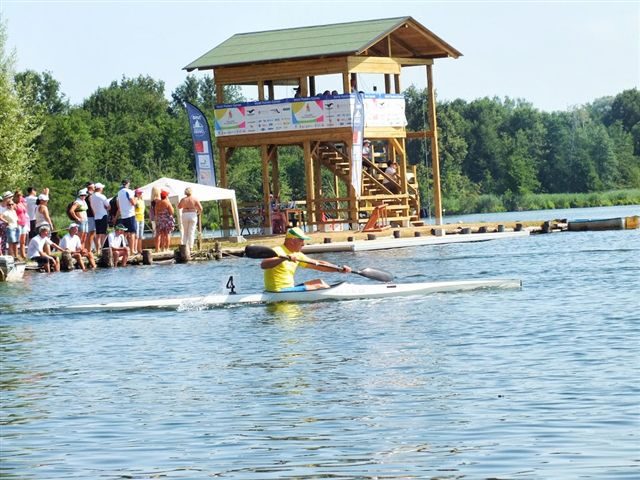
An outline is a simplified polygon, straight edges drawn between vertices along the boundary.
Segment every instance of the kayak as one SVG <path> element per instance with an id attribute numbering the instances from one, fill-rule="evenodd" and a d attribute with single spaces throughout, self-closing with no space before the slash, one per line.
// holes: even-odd
<path id="1" fill-rule="evenodd" d="M 395 284 L 357 284 L 342 282 L 325 289 L 296 292 L 265 292 L 249 294 L 232 293 L 224 294 L 214 294 L 205 296 L 161 299 L 146 299 L 123 302 L 85 304 L 64 306 L 60 310 L 68 312 L 89 311 L 110 311 L 140 309 L 174 309 L 194 307 L 211 307 L 242 304 L 260 304 L 284 302 L 300 303 L 305 302 L 331 301 L 362 299 L 376 299 L 390 297 L 397 297 L 437 293 L 455 292 L 482 289 L 498 289 L 521 288 L 521 281 L 513 279 L 486 279 L 484 280 L 466 280 Z"/>

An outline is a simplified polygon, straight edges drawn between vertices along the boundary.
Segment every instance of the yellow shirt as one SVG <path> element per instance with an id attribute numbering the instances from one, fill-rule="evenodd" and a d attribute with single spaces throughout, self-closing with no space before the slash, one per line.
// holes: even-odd
<path id="1" fill-rule="evenodd" d="M 308 267 L 306 263 L 302 263 L 287 261 L 286 260 L 275 267 L 264 270 L 264 280 L 265 290 L 275 292 L 294 286 L 294 274 L 299 264 L 304 268 Z M 285 256 L 290 255 L 300 260 L 304 260 L 309 259 L 301 252 L 293 253 L 284 246 L 279 246 L 272 249 L 279 255 Z"/>
<path id="2" fill-rule="evenodd" d="M 139 222 L 144 221 L 145 209 L 145 204 L 144 200 L 141 199 L 143 198 L 139 198 L 136 203 L 135 207 L 135 220 Z"/>

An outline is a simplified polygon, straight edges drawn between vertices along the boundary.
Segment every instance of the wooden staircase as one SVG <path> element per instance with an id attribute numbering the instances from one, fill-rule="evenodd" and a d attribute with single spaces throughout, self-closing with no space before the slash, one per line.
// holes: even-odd
<path id="1" fill-rule="evenodd" d="M 386 176 L 384 172 L 388 164 L 373 162 L 367 159 L 363 159 L 362 182 L 362 191 L 357 205 L 358 213 L 358 222 L 363 225 L 368 222 L 374 210 L 381 206 L 386 206 L 386 222 L 391 226 L 407 226 L 412 222 L 419 220 L 419 197 L 417 184 L 408 183 L 408 192 L 399 194 L 395 194 L 388 189 L 384 182 Z M 321 142 L 317 144 L 314 152 L 321 165 L 329 170 L 346 184 L 351 184 L 351 163 L 349 155 L 345 153 L 350 148 L 342 143 Z M 401 185 L 397 184 L 397 189 L 401 190 Z"/>

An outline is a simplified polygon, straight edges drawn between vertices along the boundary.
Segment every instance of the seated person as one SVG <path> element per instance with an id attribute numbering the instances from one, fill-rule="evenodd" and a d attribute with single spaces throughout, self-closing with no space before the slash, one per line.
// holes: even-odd
<path id="1" fill-rule="evenodd" d="M 113 258 L 113 263 L 116 268 L 120 262 L 123 267 L 127 265 L 129 252 L 127 242 L 124 233 L 126 230 L 126 226 L 119 224 L 115 226 L 114 231 L 109 234 L 106 241 L 107 245 L 111 250 Z"/>
<path id="2" fill-rule="evenodd" d="M 283 246 L 274 247 L 274 251 L 280 256 L 264 259 L 261 263 L 261 267 L 264 271 L 264 283 L 266 291 L 275 292 L 283 292 L 315 290 L 329 287 L 323 280 L 319 279 L 309 281 L 299 285 L 294 285 L 294 276 L 299 262 L 305 268 L 309 268 L 320 271 L 329 272 L 335 272 L 336 268 L 324 267 L 321 261 L 312 260 L 301 252 L 305 240 L 311 239 L 298 227 L 288 229 Z M 343 266 L 341 272 L 346 273 L 351 272 L 351 267 Z M 305 262 L 306 259 L 320 265 Z"/>
<path id="3" fill-rule="evenodd" d="M 37 262 L 39 267 L 44 269 L 48 273 L 50 273 L 52 267 L 57 273 L 60 269 L 60 264 L 58 259 L 46 253 L 47 247 L 53 247 L 62 252 L 62 247 L 52 241 L 49 237 L 50 227 L 45 225 L 40 227 L 38 231 L 38 235 L 34 236 L 29 242 L 27 255 L 29 259 Z"/>
<path id="4" fill-rule="evenodd" d="M 385 171 L 385 177 L 383 181 L 383 185 L 393 194 L 400 194 L 400 187 L 398 184 L 400 180 L 397 172 L 399 167 L 398 163 L 394 161 L 389 165 Z"/>
<path id="5" fill-rule="evenodd" d="M 87 258 L 92 269 L 96 268 L 94 257 L 91 251 L 83 247 L 81 239 L 77 234 L 79 230 L 79 225 L 76 223 L 71 223 L 68 228 L 68 233 L 60 240 L 60 246 L 65 250 L 69 251 L 83 271 L 87 271 L 84 264 L 83 257 Z"/>
<path id="6" fill-rule="evenodd" d="M 372 160 L 372 153 L 371 144 L 370 140 L 366 139 L 363 142 L 362 154 L 363 158 L 365 158 L 370 161 Z"/>

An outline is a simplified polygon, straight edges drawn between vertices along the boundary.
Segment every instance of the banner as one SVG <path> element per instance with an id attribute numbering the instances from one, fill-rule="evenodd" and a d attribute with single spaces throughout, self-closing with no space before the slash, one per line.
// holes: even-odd
<path id="1" fill-rule="evenodd" d="M 214 158 L 210 135 L 209 126 L 206 117 L 198 108 L 185 101 L 193 141 L 197 178 L 197 183 L 203 184 L 216 187 L 216 180 Z"/>
<path id="2" fill-rule="evenodd" d="M 362 152 L 365 120 L 364 119 L 364 95 L 359 92 L 354 95 L 352 122 L 352 137 L 351 160 L 351 183 L 355 190 L 356 198 L 360 198 L 361 192 L 362 166 Z"/>
<path id="3" fill-rule="evenodd" d="M 344 94 L 331 96 L 299 98 L 215 105 L 215 137 L 250 134 L 328 128 L 351 127 L 355 94 Z M 405 98 L 400 94 L 378 94 L 364 93 L 364 107 L 365 127 L 403 127 L 407 124 L 405 114 Z"/>

